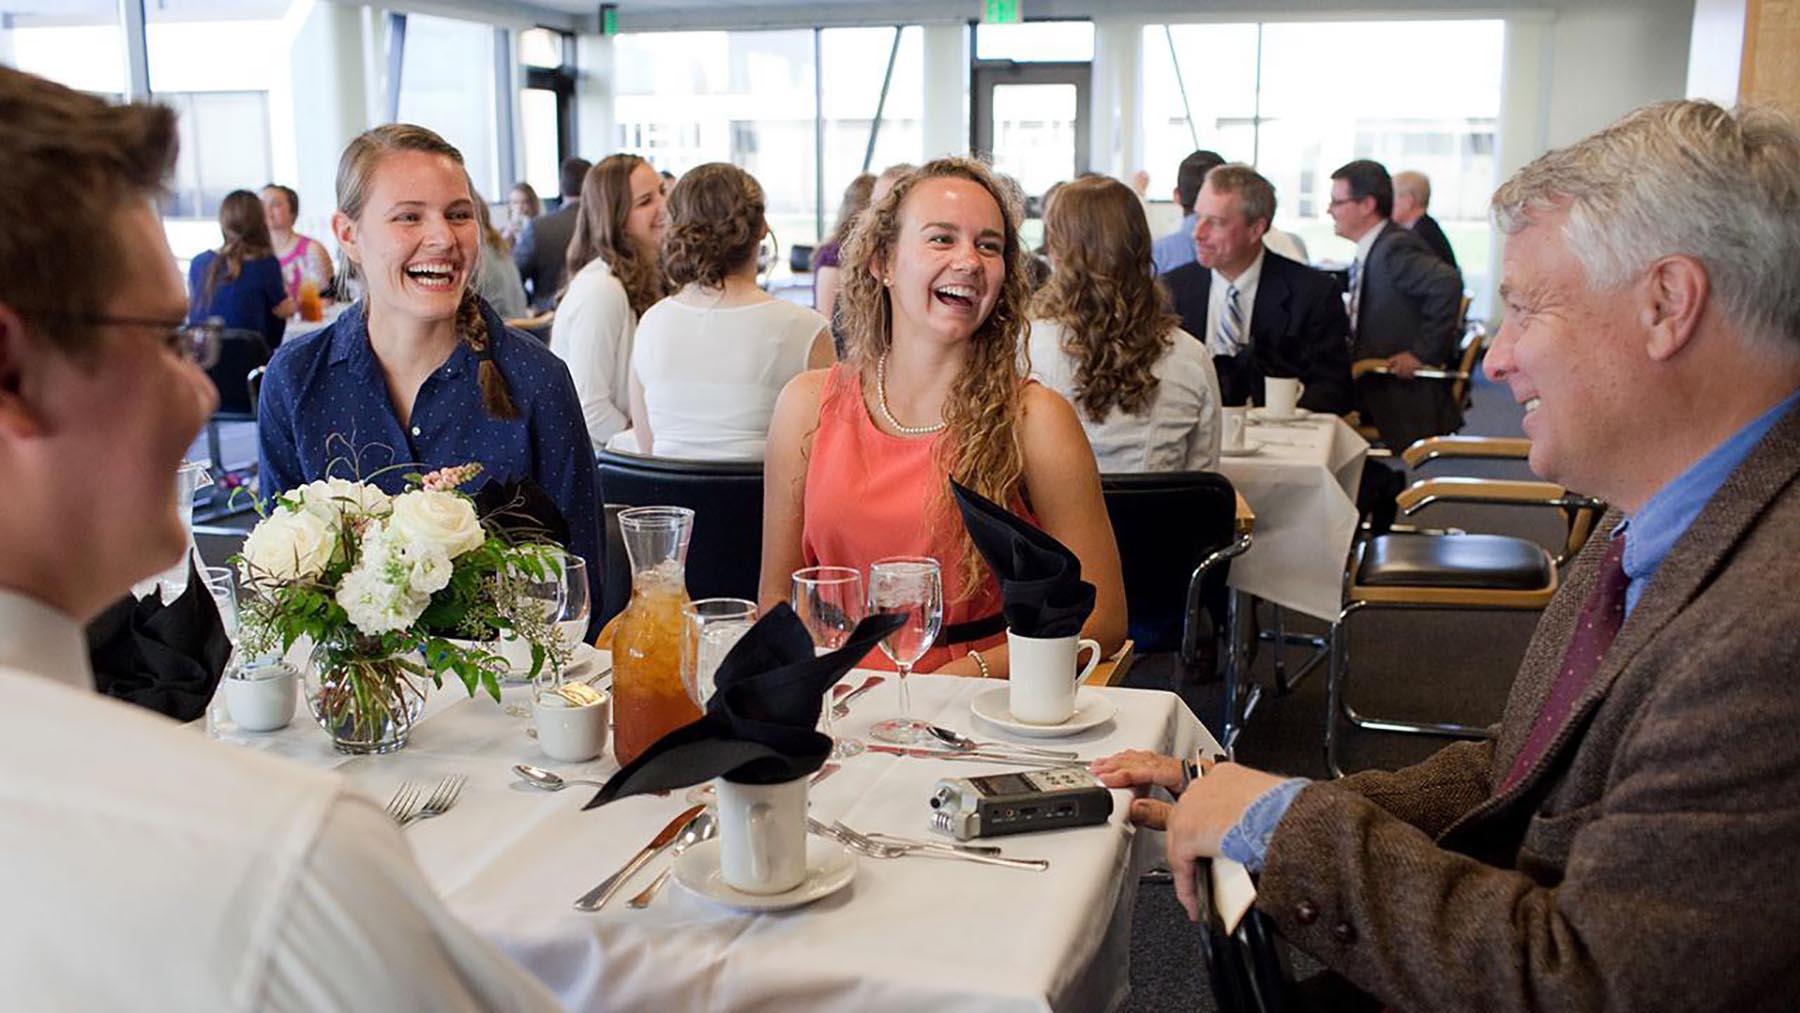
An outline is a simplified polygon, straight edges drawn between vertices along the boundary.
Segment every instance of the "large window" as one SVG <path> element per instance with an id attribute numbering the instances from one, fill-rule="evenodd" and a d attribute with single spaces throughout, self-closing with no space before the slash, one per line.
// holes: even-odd
<path id="1" fill-rule="evenodd" d="M 1339 22 L 1149 26 L 1143 34 L 1143 109 L 1152 198 L 1170 193 L 1179 160 L 1196 146 L 1215 149 L 1230 160 L 1251 162 L 1276 185 L 1279 203 L 1276 224 L 1301 236 L 1314 260 L 1348 261 L 1353 245 L 1335 236 L 1327 212 L 1333 169 L 1354 158 L 1375 158 L 1391 170 L 1425 172 L 1432 184 L 1431 212 L 1452 240 L 1468 288 L 1484 300 L 1492 270 L 1486 199 L 1495 184 L 1494 142 L 1500 104 L 1504 33 L 1501 21 Z M 1404 58 L 1370 59 L 1370 54 L 1404 54 Z"/>
<path id="2" fill-rule="evenodd" d="M 878 173 L 888 165 L 919 162 L 923 148 L 923 68 L 922 29 L 912 25 L 899 31 L 897 51 L 893 28 L 859 28 L 823 30 L 821 44 L 823 93 L 825 190 L 822 196 L 824 229 L 828 232 L 834 224 L 844 189 L 863 169 L 868 155 L 868 171 Z M 881 90 L 890 55 L 896 57 L 885 103 L 881 104 Z M 882 116 L 872 156 L 867 145 L 879 104 Z"/>
<path id="3" fill-rule="evenodd" d="M 0 62 L 79 90 L 111 96 L 122 96 L 127 90 L 124 33 L 118 21 L 116 4 L 104 12 L 71 14 L 56 0 L 39 0 L 21 5 L 8 3 L 0 17 Z"/>
<path id="4" fill-rule="evenodd" d="M 416 14 L 407 15 L 398 105 L 399 120 L 431 128 L 460 150 L 476 188 L 490 202 L 506 199 L 497 172 L 494 49 L 494 30 L 491 25 Z"/>

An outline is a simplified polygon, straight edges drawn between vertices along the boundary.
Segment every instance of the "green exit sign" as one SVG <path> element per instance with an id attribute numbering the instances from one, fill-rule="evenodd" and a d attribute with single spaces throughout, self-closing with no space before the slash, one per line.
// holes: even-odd
<path id="1" fill-rule="evenodd" d="M 618 34 L 617 23 L 617 5 L 607 4 L 601 6 L 601 35 L 606 36 L 613 36 Z"/>
<path id="2" fill-rule="evenodd" d="M 992 24 L 1017 23 L 1022 22 L 1022 0 L 984 0 L 983 22 Z"/>

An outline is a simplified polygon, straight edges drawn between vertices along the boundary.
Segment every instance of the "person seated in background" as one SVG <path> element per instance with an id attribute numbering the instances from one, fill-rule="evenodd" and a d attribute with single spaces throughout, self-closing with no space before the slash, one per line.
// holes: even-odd
<path id="1" fill-rule="evenodd" d="M 295 487 L 327 477 L 363 478 L 394 494 L 404 488 L 404 474 L 475 462 L 484 466 L 483 480 L 533 479 L 555 503 L 571 529 L 568 550 L 589 561 L 590 582 L 603 573 L 600 512 L 592 454 L 569 370 L 540 342 L 507 326 L 470 288 L 481 246 L 474 199 L 459 150 L 425 127 L 389 123 L 354 138 L 339 160 L 334 234 L 368 294 L 325 328 L 283 345 L 268 367 L 258 413 L 261 496 L 265 501 Z"/>
<path id="2" fill-rule="evenodd" d="M 1454 252 L 1447 237 L 1438 223 L 1428 212 L 1431 194 L 1429 178 L 1418 171 L 1403 171 L 1393 175 L 1394 192 L 1393 221 L 1421 238 L 1436 255 L 1454 270 L 1460 271 Z"/>
<path id="3" fill-rule="evenodd" d="M 452 915 L 417 868 L 396 825 L 340 776 L 214 741 L 151 712 L 94 693 L 82 624 L 134 584 L 180 559 L 188 544 L 170 478 L 216 402 L 213 388 L 195 360 L 211 353 L 207 332 L 185 328 L 182 281 L 155 208 L 176 160 L 176 115 L 164 105 L 115 104 L 0 66 L 0 366 L 0 484 L 11 491 L 0 519 L 0 764 L 0 972 L 8 1003 L 22 1009 L 98 1010 L 153 1005 L 186 1010 L 253 1009 L 557 1009 L 555 997 Z"/>
<path id="4" fill-rule="evenodd" d="M 507 222 L 500 230 L 509 251 L 515 248 L 520 236 L 527 224 L 542 214 L 542 202 L 535 189 L 530 183 L 522 181 L 515 184 L 509 192 Z"/>
<path id="5" fill-rule="evenodd" d="M 322 299 L 333 291 L 334 271 L 329 253 L 324 244 L 294 230 L 299 208 L 298 191 L 283 185 L 271 183 L 263 187 L 260 196 L 273 250 L 280 263 L 288 297 L 295 300 L 297 312 L 304 287 L 311 284 L 311 298 Z"/>
<path id="6" fill-rule="evenodd" d="M 530 219 L 521 228 L 513 247 L 512 257 L 526 290 L 533 311 L 540 313 L 554 308 L 565 283 L 565 271 L 572 238 L 580 215 L 581 194 L 591 163 L 585 159 L 573 156 L 562 161 L 559 172 L 559 190 L 563 204 L 553 212 Z"/>
<path id="7" fill-rule="evenodd" d="M 1216 368 L 1224 405 L 1262 404 L 1264 377 L 1298 378 L 1305 387 L 1298 405 L 1308 410 L 1342 415 L 1352 409 L 1346 313 L 1332 277 L 1267 249 L 1262 241 L 1277 206 L 1274 187 L 1247 165 L 1229 164 L 1210 171 L 1196 200 L 1194 243 L 1199 259 L 1162 277 L 1186 331 L 1201 338 Z"/>
<path id="8" fill-rule="evenodd" d="M 1390 222 L 1395 191 L 1385 167 L 1367 159 L 1348 162 L 1332 174 L 1332 198 L 1328 209 L 1338 235 L 1357 244 L 1349 279 L 1349 318 L 1352 340 L 1352 360 L 1381 359 L 1392 375 L 1370 374 L 1357 379 L 1354 392 L 1356 407 L 1365 423 L 1373 425 L 1389 448 L 1397 453 L 1421 438 L 1455 432 L 1463 423 L 1461 408 L 1455 401 L 1446 382 L 1414 379 L 1415 370 L 1424 367 L 1448 368 L 1455 365 L 1462 286 L 1457 272 L 1437 258 L 1422 239 Z"/>
<path id="9" fill-rule="evenodd" d="M 845 251 L 841 300 L 849 356 L 828 369 L 804 372 L 782 390 L 765 456 L 765 500 L 760 595 L 764 607 L 787 598 L 792 571 L 808 565 L 839 565 L 862 569 L 888 555 L 925 555 L 942 564 L 944 630 L 995 628 L 968 641 L 948 632 L 919 661 L 915 670 L 964 675 L 1009 673 L 999 586 L 972 544 L 951 497 L 949 477 L 1037 524 L 1080 557 L 1083 578 L 1097 586 L 1096 604 L 1082 631 L 1111 655 L 1125 639 L 1126 612 L 1119 560 L 1092 453 L 1074 410 L 1061 396 L 1024 376 L 1019 347 L 1028 324 L 1025 252 L 1017 231 L 1022 211 L 985 165 L 969 159 L 945 157 L 908 174 L 870 208 Z M 863 664 L 892 666 L 884 655 L 873 654 Z"/>
<path id="10" fill-rule="evenodd" d="M 551 325 L 550 349 L 567 364 L 579 396 L 583 421 L 594 453 L 604 449 L 612 438 L 630 427 L 630 366 L 635 333 L 641 315 L 667 292 L 660 260 L 660 243 L 666 224 L 664 182 L 650 164 L 635 154 L 613 154 L 591 168 L 581 186 L 584 197 L 568 252 L 567 285 Z"/>
<path id="11" fill-rule="evenodd" d="M 208 372 L 220 393 L 220 410 L 244 414 L 253 411 L 245 377 L 253 369 L 266 364 L 271 353 L 280 343 L 295 306 L 283 282 L 282 269 L 272 249 L 263 206 L 256 195 L 243 189 L 230 192 L 221 203 L 218 220 L 224 243 L 216 250 L 203 251 L 190 262 L 188 285 L 191 296 L 187 318 L 194 325 L 216 319 L 229 329 L 261 335 L 262 347 L 246 337 L 231 336 L 222 347 L 216 364 Z"/>
<path id="12" fill-rule="evenodd" d="M 1207 174 L 1226 162 L 1222 156 L 1212 150 L 1200 149 L 1189 154 L 1178 166 L 1177 184 L 1172 193 L 1173 199 L 1182 212 L 1183 218 L 1175 230 L 1157 239 L 1153 247 L 1153 261 L 1157 275 L 1164 275 L 1196 260 L 1194 234 L 1197 223 L 1195 204 Z M 1298 236 L 1275 228 L 1271 225 L 1264 230 L 1262 240 L 1269 249 L 1302 264 L 1310 262 L 1305 246 Z"/>
<path id="13" fill-rule="evenodd" d="M 1785 1011 L 1800 992 L 1800 736 L 1800 695 L 1793 692 L 1800 651 L 1800 410 L 1800 124 L 1776 111 L 1728 112 L 1706 101 L 1649 105 L 1574 145 L 1547 153 L 1512 175 L 1491 200 L 1504 245 L 1500 293 L 1506 313 L 1484 366 L 1523 406 L 1535 473 L 1613 504 L 1569 572 L 1529 644 L 1495 736 L 1451 745 L 1418 765 L 1313 784 L 1221 762 L 1190 783 L 1175 761 L 1134 751 L 1094 764 L 1108 785 L 1157 784 L 1181 792 L 1178 802 L 1134 801 L 1132 820 L 1163 829 L 1180 899 L 1195 917 L 1197 859 L 1223 854 L 1261 873 L 1256 903 L 1286 938 L 1388 1009 Z"/>
<path id="14" fill-rule="evenodd" d="M 639 452 L 683 459 L 755 461 L 762 458 L 776 399 L 787 382 L 805 370 L 822 368 L 835 361 L 829 325 L 817 312 L 770 295 L 758 283 L 758 252 L 768 232 L 763 189 L 748 172 L 727 163 L 708 163 L 685 173 L 669 193 L 667 227 L 661 244 L 664 273 L 679 289 L 644 312 L 631 352 L 631 416 Z"/>
<path id="15" fill-rule="evenodd" d="M 814 310 L 831 322 L 839 283 L 839 266 L 842 247 L 862 211 L 869 206 L 876 178 L 873 174 L 863 173 L 855 178 L 845 189 L 831 234 L 813 253 L 811 264 L 813 279 Z M 838 339 L 838 350 L 841 355 L 841 339 Z"/>
<path id="16" fill-rule="evenodd" d="M 489 207 L 471 183 L 471 193 L 474 200 L 478 229 L 481 239 L 472 287 L 477 295 L 484 299 L 502 320 L 516 320 L 527 316 L 528 307 L 522 283 L 509 255 L 509 248 L 502 234 L 493 226 Z"/>
<path id="17" fill-rule="evenodd" d="M 1034 376 L 1075 404 L 1102 473 L 1210 470 L 1218 465 L 1220 402 L 1213 364 L 1203 345 L 1179 327 L 1151 270 L 1151 234 L 1140 201 L 1126 185 L 1109 177 L 1092 175 L 1061 187 L 1044 223 L 1053 273 L 1033 301 L 1028 347 Z"/>

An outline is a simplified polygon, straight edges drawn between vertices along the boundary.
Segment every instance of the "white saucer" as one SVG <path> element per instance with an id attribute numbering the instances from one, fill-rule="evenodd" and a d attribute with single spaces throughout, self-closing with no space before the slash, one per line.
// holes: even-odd
<path id="1" fill-rule="evenodd" d="M 1220 453 L 1222 457 L 1243 457 L 1252 456 L 1260 452 L 1264 444 L 1258 441 L 1246 440 L 1243 447 L 1234 449 L 1221 446 Z"/>
<path id="2" fill-rule="evenodd" d="M 1283 423 L 1301 421 L 1310 418 L 1315 413 L 1303 408 L 1296 408 L 1292 414 L 1275 414 L 1265 407 L 1250 408 L 1249 415 L 1250 420 L 1258 422 Z"/>
<path id="3" fill-rule="evenodd" d="M 776 911 L 806 905 L 843 889 L 855 878 L 857 860 L 849 849 L 836 842 L 807 835 L 807 876 L 799 886 L 784 892 L 764 895 L 744 893 L 724 882 L 720 861 L 721 842 L 716 838 L 696 843 L 683 852 L 674 865 L 674 879 L 690 892 L 730 908 L 746 911 Z"/>
<path id="4" fill-rule="evenodd" d="M 971 713 L 992 725 L 1021 736 L 1033 738 L 1054 738 L 1076 734 L 1093 728 L 1111 719 L 1116 712 L 1116 705 L 1097 692 L 1086 688 L 1077 689 L 1074 714 L 1062 724 L 1040 725 L 1024 723 L 1015 718 L 1009 708 L 1009 687 L 997 686 L 977 694 L 970 702 Z"/>

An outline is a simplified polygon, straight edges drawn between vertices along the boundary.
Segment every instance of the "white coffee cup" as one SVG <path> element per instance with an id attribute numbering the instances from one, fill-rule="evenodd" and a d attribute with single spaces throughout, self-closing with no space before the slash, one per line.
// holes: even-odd
<path id="1" fill-rule="evenodd" d="M 722 878 L 729 886 L 744 893 L 765 895 L 785 892 L 799 886 L 806 877 L 806 825 L 808 778 L 804 777 L 777 784 L 744 784 L 720 778 L 715 781 L 718 804 L 718 830 Z"/>
<path id="2" fill-rule="evenodd" d="M 282 661 L 250 667 L 243 674 L 222 679 L 222 690 L 232 720 L 243 730 L 255 732 L 273 731 L 287 726 L 295 715 L 297 696 L 297 677 L 294 669 Z"/>
<path id="3" fill-rule="evenodd" d="M 1298 379 L 1273 377 L 1264 377 L 1264 403 L 1267 411 L 1271 416 L 1281 418 L 1291 417 L 1296 414 L 1299 400 L 1304 390 L 1304 386 Z"/>
<path id="4" fill-rule="evenodd" d="M 1235 451 L 1245 449 L 1248 406 L 1224 407 L 1221 412 L 1222 427 L 1221 432 L 1221 445 L 1222 449 Z"/>
<path id="5" fill-rule="evenodd" d="M 532 711 L 540 748 L 552 759 L 568 762 L 583 762 L 601 755 L 606 747 L 610 712 L 610 698 L 603 693 L 600 703 L 577 706 L 554 692 L 545 692 L 534 701 Z"/>
<path id="6" fill-rule="evenodd" d="M 1022 723 L 1038 725 L 1056 725 L 1067 721 L 1074 713 L 1076 688 L 1093 670 L 1101 659 L 1101 648 L 1097 641 L 1072 635 L 1059 638 L 1028 638 L 1009 632 L 1009 708 L 1013 717 Z M 1092 652 L 1085 666 L 1077 668 L 1079 652 L 1090 647 Z"/>

